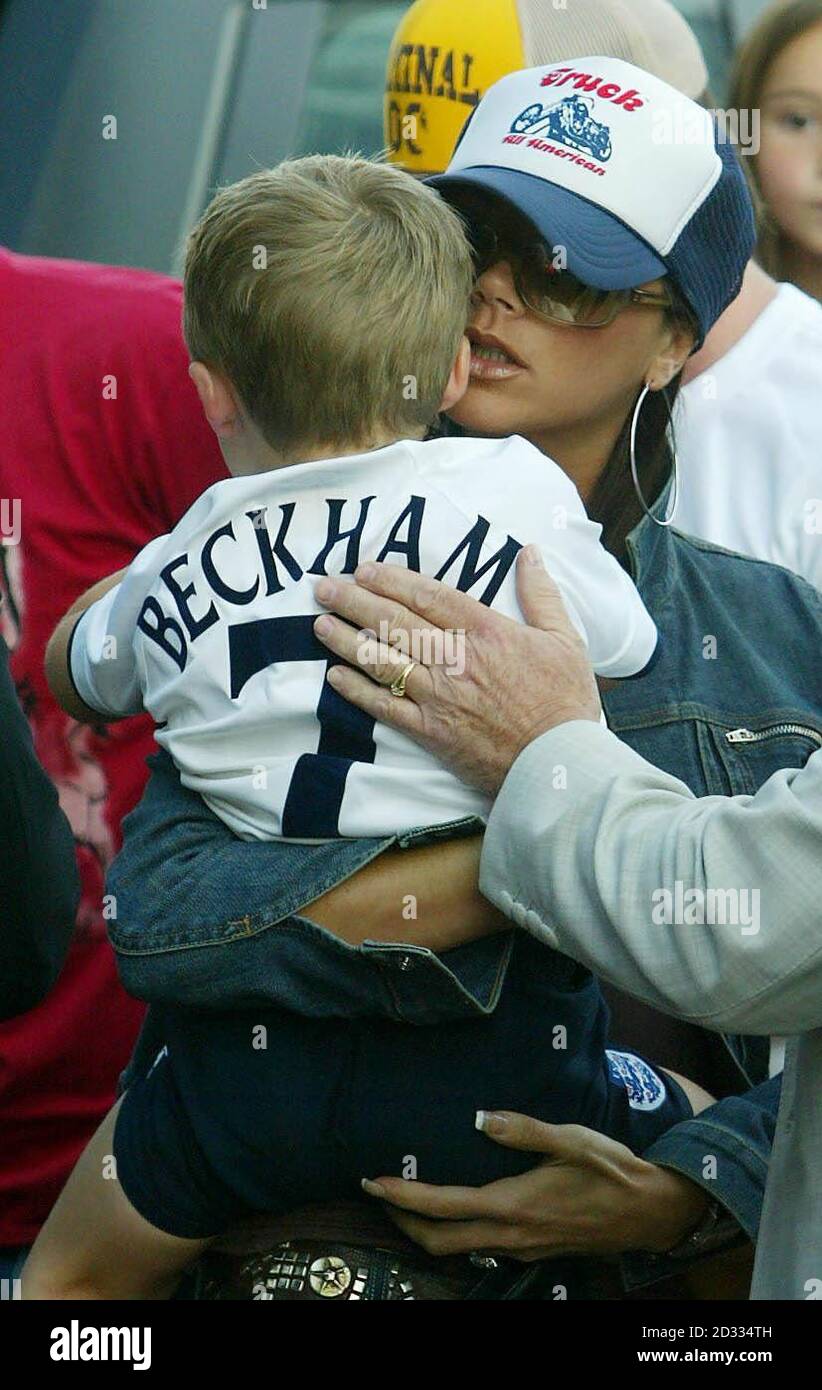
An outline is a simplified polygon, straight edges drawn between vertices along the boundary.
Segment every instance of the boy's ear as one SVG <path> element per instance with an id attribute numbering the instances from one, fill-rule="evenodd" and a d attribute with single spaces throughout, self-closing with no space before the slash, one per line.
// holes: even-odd
<path id="1" fill-rule="evenodd" d="M 242 430 L 242 418 L 233 392 L 226 378 L 206 366 L 202 362 L 194 361 L 189 366 L 189 375 L 197 390 L 204 413 L 209 424 L 219 439 L 224 440 L 235 436 Z"/>
<path id="2" fill-rule="evenodd" d="M 467 336 L 463 335 L 439 408 L 441 412 L 446 412 L 459 402 L 469 385 L 470 371 L 471 346 Z"/>

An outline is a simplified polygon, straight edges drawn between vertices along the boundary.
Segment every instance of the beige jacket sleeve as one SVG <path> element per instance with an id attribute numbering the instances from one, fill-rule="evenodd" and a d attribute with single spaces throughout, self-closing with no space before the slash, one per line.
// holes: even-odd
<path id="1" fill-rule="evenodd" d="M 755 796 L 695 798 L 682 783 L 653 767 L 601 726 L 579 720 L 548 732 L 523 751 L 507 777 L 488 821 L 479 884 L 485 895 L 517 924 L 611 982 L 661 1010 L 717 1030 L 794 1034 L 822 1026 L 822 749 L 802 769 L 777 772 Z"/>

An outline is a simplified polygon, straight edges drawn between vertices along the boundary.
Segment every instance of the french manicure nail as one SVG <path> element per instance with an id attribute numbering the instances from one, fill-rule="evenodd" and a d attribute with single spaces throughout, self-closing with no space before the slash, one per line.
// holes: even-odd
<path id="1" fill-rule="evenodd" d="M 507 1116 L 499 1112 L 486 1112 L 479 1109 L 476 1113 L 475 1124 L 476 1129 L 489 1135 L 500 1134 L 507 1128 Z"/>
<path id="2" fill-rule="evenodd" d="M 368 1194 L 376 1197 L 385 1198 L 387 1195 L 384 1188 L 378 1183 L 372 1180 L 363 1178 L 361 1181 L 361 1186 Z"/>

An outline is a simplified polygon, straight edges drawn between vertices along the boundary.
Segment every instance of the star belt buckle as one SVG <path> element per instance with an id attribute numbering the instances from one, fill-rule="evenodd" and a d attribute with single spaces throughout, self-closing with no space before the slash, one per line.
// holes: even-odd
<path id="1" fill-rule="evenodd" d="M 346 1262 L 339 1256 L 330 1255 L 319 1257 L 312 1262 L 308 1272 L 310 1285 L 314 1293 L 323 1298 L 339 1298 L 347 1292 L 352 1282 L 352 1271 Z"/>

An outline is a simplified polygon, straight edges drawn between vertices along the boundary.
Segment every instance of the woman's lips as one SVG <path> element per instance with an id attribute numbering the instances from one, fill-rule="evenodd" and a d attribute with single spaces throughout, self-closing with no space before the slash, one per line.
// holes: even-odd
<path id="1" fill-rule="evenodd" d="M 474 341 L 471 345 L 470 376 L 472 380 L 485 381 L 495 381 L 507 379 L 521 373 L 524 369 L 520 364 L 512 359 L 504 349 L 493 346 L 484 345 Z"/>

